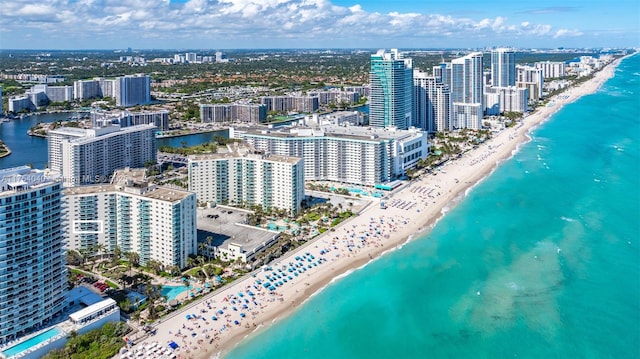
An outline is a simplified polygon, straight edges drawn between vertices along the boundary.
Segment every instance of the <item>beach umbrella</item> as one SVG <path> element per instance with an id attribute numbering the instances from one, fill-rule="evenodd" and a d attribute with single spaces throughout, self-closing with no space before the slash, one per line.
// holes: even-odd
<path id="1" fill-rule="evenodd" d="M 240 324 L 238 320 L 236 320 L 235 319 L 234 324 L 239 325 L 240 325 Z"/>
<path id="2" fill-rule="evenodd" d="M 248 309 L 248 306 L 245 304 L 243 304 L 242 308 L 244 309 Z"/>
<path id="3" fill-rule="evenodd" d="M 186 319 L 191 319 L 191 315 L 187 314 L 186 317 Z"/>
<path id="4" fill-rule="evenodd" d="M 239 292 L 238 294 L 241 298 L 242 297 L 244 296 L 243 292 Z"/>
<path id="5" fill-rule="evenodd" d="M 240 313 L 240 316 L 243 318 L 246 316 L 245 313 Z"/>
<path id="6" fill-rule="evenodd" d="M 237 308 L 234 306 L 231 308 L 235 311 L 237 311 Z"/>
<path id="7" fill-rule="evenodd" d="M 222 310 L 218 310 L 218 314 L 222 315 L 223 313 L 223 311 Z"/>
<path id="8" fill-rule="evenodd" d="M 217 317 L 216 316 L 212 316 L 212 318 L 211 319 L 215 321 L 217 321 Z"/>

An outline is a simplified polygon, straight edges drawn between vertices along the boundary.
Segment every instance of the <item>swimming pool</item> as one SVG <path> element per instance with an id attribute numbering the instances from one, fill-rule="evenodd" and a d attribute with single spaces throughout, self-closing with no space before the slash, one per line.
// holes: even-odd
<path id="1" fill-rule="evenodd" d="M 54 327 L 33 337 L 27 340 L 7 349 L 2 352 L 8 359 L 19 354 L 25 351 L 35 347 L 48 340 L 60 334 L 64 334 L 62 330 L 56 327 Z"/>
<path id="2" fill-rule="evenodd" d="M 161 295 L 167 297 L 167 301 L 170 301 L 176 299 L 176 297 L 182 293 L 191 289 L 193 289 L 193 285 L 187 286 L 189 287 L 183 285 L 179 286 L 162 286 L 161 291 Z"/>

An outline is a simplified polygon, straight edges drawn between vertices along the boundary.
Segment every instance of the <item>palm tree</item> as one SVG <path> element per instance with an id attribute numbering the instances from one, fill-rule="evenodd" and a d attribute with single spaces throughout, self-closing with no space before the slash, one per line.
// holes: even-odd
<path id="1" fill-rule="evenodd" d="M 103 243 L 99 243 L 94 246 L 95 253 L 99 255 L 100 257 L 100 259 L 102 259 L 102 255 L 105 253 L 107 248 L 106 245 L 102 244 Z"/>
<path id="2" fill-rule="evenodd" d="M 146 266 L 156 274 L 156 275 L 159 274 L 163 266 L 162 263 L 154 259 L 152 259 L 147 262 Z"/>
<path id="3" fill-rule="evenodd" d="M 120 247 L 116 245 L 113 250 L 112 253 L 112 266 L 113 266 L 117 265 L 122 255 L 122 251 Z"/>
<path id="4" fill-rule="evenodd" d="M 125 256 L 127 259 L 129 263 L 129 270 L 130 272 L 135 265 L 136 268 L 139 264 L 139 257 L 138 253 L 131 251 L 129 252 L 125 252 Z"/>

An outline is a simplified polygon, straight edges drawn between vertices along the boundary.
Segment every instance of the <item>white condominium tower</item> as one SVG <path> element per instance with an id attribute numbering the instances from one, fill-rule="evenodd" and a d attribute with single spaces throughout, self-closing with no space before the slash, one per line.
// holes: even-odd
<path id="1" fill-rule="evenodd" d="M 155 162 L 156 158 L 155 125 L 138 125 L 124 128 L 118 126 L 90 129 L 68 128 L 61 128 L 50 131 L 48 135 L 49 163 L 49 168 L 63 176 L 64 186 L 103 182 L 117 169 L 128 167 L 144 167 L 147 162 Z"/>
<path id="2" fill-rule="evenodd" d="M 438 77 L 430 76 L 426 73 L 419 70 L 414 70 L 413 120 L 413 125 L 418 128 L 431 133 L 452 130 L 451 117 L 451 98 L 449 89 L 447 85 L 439 81 Z"/>
<path id="3" fill-rule="evenodd" d="M 542 62 L 538 62 L 534 63 L 534 68 L 541 69 L 543 73 L 543 77 L 546 79 L 553 78 L 558 78 L 566 76 L 566 67 L 565 62 L 557 62 L 546 61 Z"/>
<path id="4" fill-rule="evenodd" d="M 42 171 L 33 170 L 26 166 L 0 170 L 0 342 L 5 342 L 46 323 L 63 310 L 67 284 L 67 273 L 61 228 L 62 213 L 61 202 L 61 184 L 45 177 Z"/>
<path id="5" fill-rule="evenodd" d="M 371 126 L 384 128 L 393 127 L 404 130 L 411 126 L 412 122 L 413 67 L 412 60 L 402 56 L 397 49 L 391 49 L 391 51 L 379 50 L 375 55 L 371 55 L 370 71 L 369 76 L 371 86 L 369 104 L 370 111 L 369 122 Z"/>
<path id="6" fill-rule="evenodd" d="M 112 183 L 67 188 L 63 191 L 67 217 L 64 228 L 68 249 L 75 250 L 94 250 L 98 244 L 104 247 L 104 253 L 112 253 L 118 246 L 122 252 L 134 252 L 138 254 L 141 264 L 145 264 L 150 260 L 155 260 L 167 267 L 171 266 L 186 267 L 188 256 L 197 252 L 196 201 L 195 193 L 148 184 L 144 178 L 144 169 L 125 170 L 115 172 Z"/>
<path id="7" fill-rule="evenodd" d="M 515 86 L 516 82 L 516 65 L 515 52 L 513 49 L 503 48 L 499 48 L 491 51 L 491 78 L 493 86 L 500 87 Z"/>
<path id="8" fill-rule="evenodd" d="M 149 75 L 140 74 L 135 75 L 129 75 L 116 78 L 114 91 L 116 103 L 116 106 L 128 107 L 147 104 L 151 102 L 150 94 L 151 88 Z"/>
<path id="9" fill-rule="evenodd" d="M 475 129 L 480 129 L 482 125 L 483 107 L 483 54 L 479 52 L 475 52 L 460 58 L 455 59 L 450 62 L 437 67 L 438 73 L 444 83 L 448 85 L 451 93 L 452 106 L 452 113 L 451 122 L 454 129 L 466 128 Z"/>
<path id="10" fill-rule="evenodd" d="M 304 177 L 306 181 L 325 180 L 362 185 L 374 185 L 394 180 L 405 174 L 406 169 L 414 167 L 420 158 L 425 159 L 428 153 L 427 133 L 416 129 L 402 130 L 348 126 L 324 125 L 317 128 L 299 127 L 274 130 L 263 127 L 257 127 L 239 130 L 230 128 L 229 138 L 240 138 L 258 150 L 277 155 L 299 157 L 304 159 Z"/>
<path id="11" fill-rule="evenodd" d="M 236 144 L 220 148 L 216 154 L 202 155 L 191 155 L 188 162 L 189 180 L 189 190 L 196 192 L 198 201 L 206 202 L 254 205 L 259 205 L 266 209 L 276 208 L 288 210 L 292 214 L 297 214 L 304 196 L 304 172 L 302 159 L 293 157 L 276 155 L 267 155 L 256 153 L 252 148 L 245 146 L 240 146 Z"/>
<path id="12" fill-rule="evenodd" d="M 516 86 L 529 89 L 529 98 L 532 100 L 537 100 L 543 98 L 544 78 L 542 69 L 540 69 L 530 66 L 522 66 L 518 65 L 516 68 L 517 77 Z"/>

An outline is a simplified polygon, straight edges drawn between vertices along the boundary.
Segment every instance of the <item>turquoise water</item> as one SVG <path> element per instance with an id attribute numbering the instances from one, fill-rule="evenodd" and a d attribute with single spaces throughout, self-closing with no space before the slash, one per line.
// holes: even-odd
<path id="1" fill-rule="evenodd" d="M 190 285 L 189 287 L 183 285 L 181 286 L 162 286 L 161 291 L 161 295 L 167 297 L 167 301 L 170 301 L 175 299 L 182 293 L 191 289 L 194 287 Z"/>
<path id="2" fill-rule="evenodd" d="M 26 350 L 38 345 L 62 333 L 62 331 L 58 328 L 54 327 L 40 334 L 25 341 L 2 352 L 6 357 L 10 358 L 21 353 Z"/>
<path id="3" fill-rule="evenodd" d="M 599 91 L 566 106 L 532 134 L 533 140 L 474 189 L 428 233 L 331 285 L 308 301 L 295 313 L 245 342 L 229 354 L 229 358 L 640 358 L 640 124 L 638 99 L 640 95 L 640 55 L 624 60 L 615 74 Z"/>

